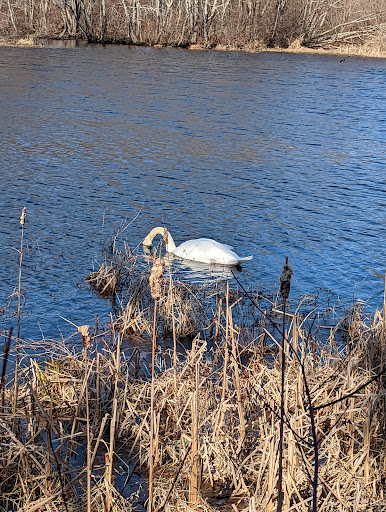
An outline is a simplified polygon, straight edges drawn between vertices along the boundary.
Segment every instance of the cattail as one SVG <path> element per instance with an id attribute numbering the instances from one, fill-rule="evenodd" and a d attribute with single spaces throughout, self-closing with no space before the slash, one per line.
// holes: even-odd
<path id="1" fill-rule="evenodd" d="M 23 250 L 24 232 L 24 228 L 26 213 L 26 207 L 23 207 L 20 219 L 21 231 L 20 247 L 19 256 L 19 268 L 18 291 L 18 298 L 17 321 L 17 327 L 16 350 L 15 372 L 14 379 L 14 411 L 16 411 L 18 395 L 18 383 L 19 361 L 20 339 L 21 313 L 21 288 L 22 270 Z"/>
<path id="2" fill-rule="evenodd" d="M 151 374 L 151 396 L 150 419 L 150 442 L 149 465 L 149 483 L 148 487 L 149 491 L 148 498 L 148 512 L 153 512 L 153 496 L 154 480 L 155 458 L 155 450 L 154 443 L 155 431 L 154 410 L 155 388 L 155 361 L 156 339 L 156 321 L 157 303 L 162 295 L 162 290 L 164 266 L 164 261 L 160 258 L 155 258 L 149 279 L 151 294 L 154 301 L 153 331 L 152 340 L 152 351 Z"/>
<path id="3" fill-rule="evenodd" d="M 83 349 L 87 350 L 91 347 L 91 343 L 90 342 L 91 338 L 88 325 L 78 326 L 78 332 L 81 334 L 83 343 Z"/>
<path id="4" fill-rule="evenodd" d="M 280 278 L 280 292 L 283 302 L 283 318 L 282 335 L 281 358 L 281 396 L 279 436 L 278 475 L 278 491 L 277 512 L 281 512 L 282 510 L 284 499 L 284 495 L 282 483 L 283 481 L 283 452 L 284 436 L 285 392 L 285 381 L 286 359 L 286 338 L 285 329 L 286 307 L 286 303 L 288 299 L 290 290 L 290 283 L 293 270 L 288 264 L 288 257 L 286 257 L 282 272 Z"/>
<path id="5" fill-rule="evenodd" d="M 88 385 L 88 362 L 87 351 L 91 346 L 90 342 L 91 338 L 88 325 L 83 325 L 78 327 L 78 332 L 81 334 L 83 343 L 85 366 L 86 394 L 85 392 L 86 406 L 86 419 L 87 441 L 87 452 L 86 450 L 87 458 L 87 512 L 91 512 L 91 448 L 90 425 L 89 408 Z"/>
<path id="6" fill-rule="evenodd" d="M 20 222 L 21 226 L 24 226 L 26 214 L 26 207 L 23 207 L 20 219 Z"/>
<path id="7" fill-rule="evenodd" d="M 283 300 L 284 301 L 288 300 L 290 289 L 290 283 L 292 275 L 292 269 L 288 264 L 288 257 L 285 258 L 285 263 L 283 267 L 283 270 L 280 277 L 280 293 Z"/>
<path id="8" fill-rule="evenodd" d="M 164 271 L 164 261 L 160 258 L 156 258 L 154 262 L 149 280 L 151 293 L 153 299 L 158 300 L 161 298 L 162 294 L 163 275 Z"/>

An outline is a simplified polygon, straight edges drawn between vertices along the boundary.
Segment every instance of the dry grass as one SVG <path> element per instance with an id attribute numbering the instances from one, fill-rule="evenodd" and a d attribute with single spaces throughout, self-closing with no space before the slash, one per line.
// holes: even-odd
<path id="1" fill-rule="evenodd" d="M 149 281 L 149 274 L 152 263 L 152 258 L 143 261 L 132 255 L 131 251 L 127 250 L 112 257 L 111 261 L 102 263 L 99 269 L 88 276 L 87 281 L 94 290 L 104 297 L 111 297 L 116 304 L 115 311 L 114 329 L 125 336 L 129 335 L 138 337 L 146 335 L 151 336 L 153 323 L 153 301 Z M 165 272 L 165 277 L 160 285 L 162 289 L 158 305 L 158 314 L 157 329 L 160 335 L 165 337 L 172 336 L 173 332 L 180 338 L 194 337 L 200 331 L 213 324 L 213 317 L 216 313 L 216 300 L 218 296 L 218 289 L 209 282 L 198 285 L 188 284 L 171 275 L 170 267 Z"/>
<path id="2" fill-rule="evenodd" d="M 384 31 L 380 30 L 378 34 L 370 37 L 360 44 L 343 44 L 328 48 L 310 48 L 303 46 L 301 39 L 295 39 L 288 48 L 279 47 L 269 48 L 262 41 L 254 41 L 245 45 L 221 44 L 214 45 L 211 49 L 217 51 L 225 51 L 255 53 L 265 52 L 305 54 L 367 57 L 372 58 L 386 58 L 386 47 Z M 44 44 L 40 43 L 38 39 L 33 38 L 23 38 L 16 40 L 12 39 L 0 39 L 0 46 L 44 47 Z M 205 45 L 195 44 L 186 47 L 191 50 L 201 51 L 204 50 L 209 51 Z M 154 45 L 155 48 L 174 47 L 176 45 Z"/>
<path id="3" fill-rule="evenodd" d="M 64 342 L 46 345 L 40 348 L 52 354 L 46 362 L 40 363 L 33 357 L 19 376 L 17 410 L 13 412 L 11 406 L 14 389 L 10 382 L 5 391 L 5 398 L 0 415 L 0 473 L 1 477 L 0 510 L 22 510 L 27 512 L 48 510 L 79 511 L 86 509 L 86 463 L 88 446 L 92 463 L 92 510 L 104 510 L 103 504 L 109 496 L 113 504 L 111 510 L 131 510 L 111 483 L 106 480 L 107 464 L 95 463 L 100 457 L 100 452 L 106 452 L 111 444 L 105 430 L 114 417 L 112 412 L 118 399 L 113 394 L 117 351 L 109 347 L 92 357 L 88 362 L 84 354 L 69 353 Z M 119 374 L 121 379 L 128 379 L 133 367 L 129 362 L 119 360 Z M 85 413 L 87 402 L 90 408 L 90 414 Z M 88 445 L 88 431 L 92 440 Z"/>
<path id="4" fill-rule="evenodd" d="M 346 343 L 342 343 L 338 329 L 331 328 L 329 335 L 321 339 L 311 329 L 312 321 L 303 319 L 296 310 L 287 315 L 287 367 L 284 390 L 281 385 L 280 347 L 282 314 L 279 306 L 265 316 L 254 313 L 248 324 L 245 317 L 253 311 L 241 305 L 244 299 L 239 291 L 218 288 L 216 294 L 202 293 L 200 297 L 165 275 L 156 304 L 146 294 L 150 269 L 136 273 L 130 264 L 120 275 L 129 285 L 128 301 L 134 311 L 129 315 L 126 304 L 109 334 L 83 330 L 84 351 L 68 350 L 69 342 L 46 344 L 44 362 L 33 358 L 19 372 L 17 404 L 13 410 L 14 386 L 11 377 L 7 382 L 0 414 L 0 510 L 47 511 L 129 511 L 142 506 L 138 488 L 130 480 L 125 493 L 120 487 L 120 474 L 142 474 L 146 480 L 151 456 L 153 511 L 229 510 L 251 512 L 276 511 L 280 404 L 284 395 L 283 511 L 311 511 L 314 484 L 315 454 L 318 458 L 317 510 L 321 512 L 346 511 L 384 512 L 386 508 L 386 389 L 385 366 L 386 342 L 386 302 L 370 321 L 364 319 L 359 308 L 355 308 L 346 320 Z M 154 326 L 153 348 L 154 374 L 150 383 L 148 361 L 139 362 L 137 350 L 130 355 L 121 349 L 121 336 L 132 329 L 138 335 Z M 155 345 L 164 334 L 166 324 L 177 341 L 185 330 L 184 323 L 178 321 L 179 315 L 196 318 L 187 331 L 195 337 L 185 355 L 174 354 L 174 362 Z M 312 441 L 312 421 L 315 426 L 317 445 Z M 312 404 L 309 408 L 307 388 Z M 104 288 L 109 279 L 102 279 Z"/>
<path id="5" fill-rule="evenodd" d="M 214 488 L 219 485 L 240 498 L 254 499 L 250 510 L 276 510 L 277 455 L 281 395 L 279 354 L 269 363 L 260 346 L 250 347 L 247 361 L 242 365 L 239 352 L 235 359 L 229 344 L 223 342 L 208 354 L 206 342 L 196 339 L 185 362 L 180 362 L 175 387 L 173 370 L 160 372 L 156 381 L 156 409 L 158 468 L 156 475 L 155 498 L 157 506 L 162 505 L 168 492 L 168 510 L 180 510 L 183 490 L 187 490 L 194 460 L 187 454 L 192 444 L 192 421 L 191 404 L 194 399 L 196 366 L 199 365 L 199 452 L 202 482 Z M 309 344 L 304 326 L 294 319 L 291 329 L 290 343 L 303 363 L 315 409 L 315 422 L 318 439 L 319 465 L 318 510 L 384 510 L 386 506 L 385 485 L 385 381 L 375 380 L 350 398 L 325 407 L 329 403 L 348 395 L 366 382 L 379 370 L 385 345 L 380 343 L 385 321 L 379 313 L 371 328 L 363 327 L 366 331 L 348 356 L 343 357 L 332 336 L 322 348 L 315 340 Z M 289 368 L 286 379 L 284 474 L 285 510 L 309 511 L 311 502 L 314 453 L 311 440 L 310 417 L 304 394 L 304 381 L 299 361 L 289 349 Z M 143 383 L 137 382 L 130 393 L 130 409 L 135 411 L 136 421 L 128 415 L 120 425 L 121 436 L 127 436 L 143 467 L 147 465 L 148 447 L 148 404 L 144 399 Z M 237 374 L 240 378 L 243 421 L 241 419 L 237 393 Z"/>
<path id="6" fill-rule="evenodd" d="M 386 36 L 385 29 L 380 29 L 378 33 L 367 38 L 361 43 L 351 44 L 342 44 L 324 48 L 309 48 L 302 45 L 302 39 L 295 39 L 288 48 L 279 48 L 260 50 L 261 51 L 302 54 L 304 53 L 318 55 L 358 56 L 359 57 L 382 58 L 386 58 Z"/>

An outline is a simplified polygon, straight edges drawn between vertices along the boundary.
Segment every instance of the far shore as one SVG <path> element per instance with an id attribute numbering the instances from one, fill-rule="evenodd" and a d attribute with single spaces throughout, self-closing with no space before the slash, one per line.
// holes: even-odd
<path id="1" fill-rule="evenodd" d="M 276 48 L 269 48 L 262 45 L 235 47 L 228 45 L 218 45 L 214 47 L 208 48 L 198 44 L 192 45 L 186 48 L 192 51 L 209 51 L 207 50 L 255 53 L 260 53 L 264 52 L 275 53 L 307 54 L 318 55 L 335 55 L 340 56 L 343 60 L 347 57 L 361 57 L 386 59 L 386 52 L 369 44 L 344 46 L 332 48 L 310 48 L 303 46 L 299 41 L 295 41 L 290 47 L 286 48 L 274 47 Z M 40 39 L 41 38 L 29 37 L 11 40 L 0 39 L 0 46 L 5 47 L 44 48 L 47 45 L 43 42 L 49 38 Z M 159 48 L 172 48 L 165 44 L 157 44 L 152 47 Z M 63 39 L 63 41 L 75 41 L 77 40 Z M 127 43 L 113 43 L 125 45 Z M 110 43 L 100 43 L 104 45 Z M 56 40 L 53 37 L 52 41 Z"/>

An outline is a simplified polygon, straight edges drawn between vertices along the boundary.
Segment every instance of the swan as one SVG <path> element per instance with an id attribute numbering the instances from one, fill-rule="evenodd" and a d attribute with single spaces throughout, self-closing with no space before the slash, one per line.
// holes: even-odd
<path id="1" fill-rule="evenodd" d="M 254 256 L 242 257 L 238 256 L 233 250 L 232 246 L 220 243 L 212 239 L 204 238 L 189 240 L 176 247 L 172 237 L 166 228 L 160 227 L 153 228 L 143 241 L 144 247 L 151 247 L 154 237 L 158 235 L 163 236 L 167 252 L 184 259 L 205 263 L 227 265 L 238 265 L 243 262 L 251 260 Z"/>

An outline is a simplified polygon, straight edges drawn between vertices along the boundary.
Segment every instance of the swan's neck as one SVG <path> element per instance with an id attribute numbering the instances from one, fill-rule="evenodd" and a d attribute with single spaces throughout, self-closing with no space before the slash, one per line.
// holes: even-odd
<path id="1" fill-rule="evenodd" d="M 150 247 L 152 246 L 152 242 L 155 237 L 155 236 L 159 235 L 163 236 L 167 252 L 172 252 L 175 250 L 176 246 L 172 237 L 166 228 L 162 227 L 157 227 L 151 230 L 151 231 L 146 237 L 143 242 L 143 245 Z"/>

